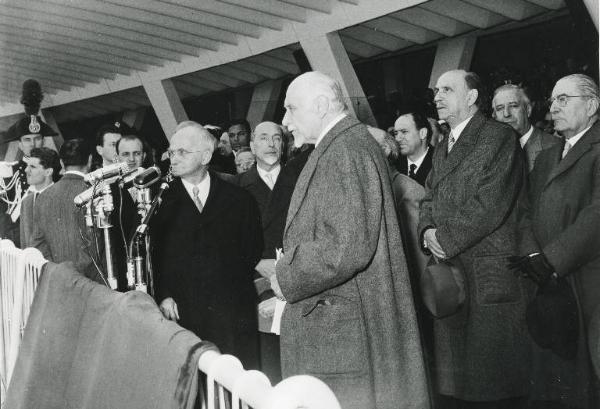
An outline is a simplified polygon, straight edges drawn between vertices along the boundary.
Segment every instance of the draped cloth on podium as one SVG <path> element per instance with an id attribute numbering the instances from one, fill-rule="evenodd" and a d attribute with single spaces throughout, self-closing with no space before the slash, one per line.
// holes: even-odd
<path id="1" fill-rule="evenodd" d="M 88 279 L 75 271 L 71 263 L 56 264 L 48 263 L 45 267 L 34 300 L 7 395 L 6 407 L 14 409 L 46 408 L 51 409 L 76 408 L 80 409 L 125 407 L 130 408 L 193 408 L 197 390 L 198 358 L 205 348 L 197 336 L 172 322 L 165 320 L 153 300 L 142 292 L 117 293 Z"/>

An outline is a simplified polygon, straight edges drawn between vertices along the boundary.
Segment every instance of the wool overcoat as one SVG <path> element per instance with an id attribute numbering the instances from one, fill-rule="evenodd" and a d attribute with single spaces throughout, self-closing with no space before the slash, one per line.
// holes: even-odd
<path id="1" fill-rule="evenodd" d="M 421 239 L 426 228 L 437 228 L 436 237 L 450 260 L 463 268 L 467 296 L 465 304 L 457 314 L 443 319 L 436 319 L 434 325 L 434 343 L 437 389 L 442 394 L 470 401 L 488 401 L 526 395 L 528 391 L 529 340 L 525 322 L 526 297 L 523 279 L 517 278 L 508 267 L 508 257 L 517 253 L 516 203 L 522 184 L 525 167 L 523 154 L 511 127 L 486 118 L 478 111 L 469 121 L 451 151 L 447 154 L 448 136 L 439 145 L 434 154 L 432 170 L 426 182 L 426 193 L 421 205 L 419 230 Z"/>
<path id="2" fill-rule="evenodd" d="M 536 349 L 533 379 L 537 380 L 534 386 L 537 399 L 557 399 L 572 406 L 587 408 L 597 407 L 598 402 L 592 404 L 594 389 L 598 387 L 593 375 L 587 347 L 587 330 L 591 317 L 600 304 L 600 124 L 598 120 L 562 159 L 563 144 L 557 144 L 539 154 L 533 171 L 529 177 L 528 200 L 522 210 L 520 250 L 523 255 L 542 251 L 558 274 L 567 278 L 573 289 L 580 308 L 581 330 L 579 341 L 578 355 L 574 361 L 566 361 L 549 352 Z"/>
<path id="3" fill-rule="evenodd" d="M 215 343 L 222 352 L 232 354 L 239 358 L 246 368 L 256 369 L 258 364 L 258 335 L 256 305 L 257 297 L 253 282 L 254 267 L 260 258 L 262 249 L 262 236 L 259 213 L 255 202 L 248 192 L 223 180 L 210 172 L 210 188 L 208 197 L 200 214 L 180 179 L 176 177 L 164 195 L 162 205 L 151 226 L 151 232 L 154 245 L 153 258 L 156 274 L 158 303 L 171 296 L 177 304 L 180 317 L 179 324 L 195 333 L 203 339 Z"/>
<path id="4" fill-rule="evenodd" d="M 388 167 L 382 151 L 365 126 L 353 118 L 344 117 L 324 137 L 312 153 L 301 173 L 292 196 L 284 233 L 284 256 L 276 265 L 277 278 L 287 302 L 281 325 L 281 355 L 283 375 L 311 374 L 325 381 L 336 394 L 343 408 L 429 408 L 426 378 L 410 282 L 396 214 Z"/>

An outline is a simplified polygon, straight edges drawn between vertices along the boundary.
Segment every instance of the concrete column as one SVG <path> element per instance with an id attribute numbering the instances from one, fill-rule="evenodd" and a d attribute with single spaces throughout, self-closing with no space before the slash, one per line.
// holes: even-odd
<path id="1" fill-rule="evenodd" d="M 324 72 L 340 82 L 349 109 L 360 121 L 373 126 L 377 126 L 376 121 L 358 78 L 340 38 L 337 32 L 333 32 L 315 37 L 310 37 L 300 40 L 301 45 L 313 70 Z"/>
<path id="2" fill-rule="evenodd" d="M 136 109 L 127 111 L 123 113 L 122 121 L 135 130 L 138 131 L 141 129 L 145 116 L 146 112 L 146 107 Z"/>
<path id="3" fill-rule="evenodd" d="M 282 86 L 282 80 L 269 80 L 256 85 L 253 92 L 248 112 L 246 118 L 250 124 L 251 128 L 253 129 L 261 122 L 266 120 L 273 121 Z"/>
<path id="4" fill-rule="evenodd" d="M 58 152 L 64 141 L 62 134 L 52 112 L 48 109 L 40 109 L 40 115 L 45 122 L 55 131 L 58 132 L 58 135 L 51 137 L 44 137 L 43 146 L 54 150 Z"/>
<path id="5" fill-rule="evenodd" d="M 452 38 L 440 41 L 438 44 L 430 78 L 429 87 L 434 88 L 438 78 L 445 72 L 450 70 L 459 69 L 469 70 L 470 68 L 477 39 L 473 36 L 466 36 L 464 37 Z"/>
<path id="6" fill-rule="evenodd" d="M 168 79 L 164 80 L 147 80 L 143 79 L 142 84 L 160 123 L 167 139 L 170 140 L 178 123 L 188 120 L 188 116 L 184 109 L 178 94 L 172 81 Z"/>
<path id="7" fill-rule="evenodd" d="M 582 0 L 585 5 L 595 26 L 596 30 L 598 30 L 599 18 L 599 1 L 597 0 Z"/>

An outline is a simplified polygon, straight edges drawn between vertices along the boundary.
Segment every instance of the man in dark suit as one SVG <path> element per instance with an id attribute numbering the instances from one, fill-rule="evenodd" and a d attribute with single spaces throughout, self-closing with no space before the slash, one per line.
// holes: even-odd
<path id="1" fill-rule="evenodd" d="M 43 148 L 33 148 L 27 160 L 27 166 L 25 170 L 29 187 L 21 205 L 20 228 L 20 239 L 22 248 L 31 247 L 34 222 L 34 205 L 38 196 L 54 183 L 58 178 L 61 167 L 58 155 L 54 150 Z"/>
<path id="2" fill-rule="evenodd" d="M 495 119 L 511 126 L 518 133 L 520 145 L 527 155 L 527 159 L 529 172 L 533 169 L 537 155 L 543 150 L 552 146 L 558 142 L 558 138 L 552 135 L 548 134 L 532 125 L 529 118 L 532 111 L 531 103 L 524 89 L 517 85 L 511 84 L 507 84 L 497 88 L 494 92 L 494 96 L 492 102 L 492 112 Z"/>
<path id="3" fill-rule="evenodd" d="M 565 140 L 565 144 L 557 144 L 539 154 L 533 171 L 530 175 L 530 185 L 528 191 L 528 202 L 521 223 L 520 251 L 524 258 L 523 271 L 539 285 L 542 289 L 558 280 L 566 280 L 577 298 L 580 325 L 576 357 L 571 360 L 562 358 L 548 350 L 534 349 L 533 391 L 532 398 L 540 403 L 539 408 L 598 408 L 598 380 L 592 372 L 587 342 L 587 332 L 591 317 L 600 304 L 600 169 L 600 124 L 597 119 L 600 100 L 598 87 L 592 79 L 582 73 L 564 77 L 557 82 L 552 92 L 550 111 L 555 128 Z"/>
<path id="4" fill-rule="evenodd" d="M 65 172 L 61 180 L 50 187 L 41 195 L 37 198 L 34 210 L 34 227 L 31 245 L 41 251 L 45 258 L 56 263 L 67 261 L 73 262 L 77 271 L 98 282 L 105 283 L 104 279 L 98 267 L 102 260 L 102 254 L 95 254 L 94 232 L 87 227 L 84 218 L 83 210 L 77 208 L 74 203 L 74 197 L 88 188 L 83 178 L 91 165 L 91 154 L 84 140 L 80 139 L 74 139 L 66 142 L 62 145 L 59 154 Z M 97 255 L 100 259 L 96 260 Z"/>
<path id="5" fill-rule="evenodd" d="M 260 275 L 255 281 L 260 301 L 266 301 L 261 307 L 262 312 L 264 306 L 273 303 L 267 301 L 274 296 L 272 291 L 259 291 L 263 288 L 270 289 L 267 277 L 273 274 L 276 249 L 282 246 L 283 227 L 287 210 L 287 206 L 279 213 L 280 207 L 273 200 L 275 189 L 281 190 L 283 186 L 280 182 L 282 145 L 282 131 L 280 126 L 272 122 L 263 122 L 256 126 L 252 134 L 250 144 L 251 149 L 256 158 L 256 165 L 247 171 L 236 176 L 236 184 L 249 192 L 257 202 L 261 217 L 264 245 L 261 259 L 255 268 Z M 277 335 L 271 333 L 269 315 L 272 316 L 272 314 L 266 314 L 259 324 L 260 333 L 261 368 L 269 377 L 272 382 L 281 380 L 281 375 L 279 353 L 279 340 Z M 288 190 L 290 198 L 293 186 Z M 272 226 L 274 221 L 278 221 L 277 226 Z"/>
<path id="6" fill-rule="evenodd" d="M 401 155 L 396 163 L 396 167 L 401 174 L 406 175 L 423 186 L 427 177 L 431 169 L 432 158 L 434 149 L 430 145 L 432 134 L 431 126 L 427 117 L 422 113 L 415 111 L 409 111 L 399 116 L 394 125 L 394 136 L 400 146 L 400 151 Z"/>
<path id="7" fill-rule="evenodd" d="M 344 408 L 391 408 L 428 407 L 427 384 L 417 322 L 386 160 L 375 140 L 369 136 L 366 126 L 346 114 L 346 107 L 340 85 L 321 72 L 308 72 L 295 79 L 286 91 L 284 124 L 293 134 L 296 147 L 308 142 L 316 145 L 297 182 L 291 201 L 284 231 L 283 254 L 276 264 L 276 274 L 271 277 L 271 284 L 278 298 L 286 301 L 281 322 L 281 355 L 283 375 L 310 374 L 320 378 L 330 386 Z"/>
<path id="8" fill-rule="evenodd" d="M 521 281 L 508 269 L 508 256 L 516 254 L 516 219 L 515 204 L 523 181 L 524 164 L 514 132 L 510 127 L 486 118 L 479 110 L 478 104 L 483 100 L 479 78 L 476 74 L 457 70 L 443 73 L 437 81 L 435 101 L 440 119 L 447 121 L 451 129 L 450 135 L 439 144 L 434 154 L 432 170 L 426 182 L 426 193 L 421 205 L 419 230 L 424 249 L 431 252 L 439 260 L 446 260 L 461 267 L 465 282 L 466 300 L 459 312 L 446 318 L 434 320 L 434 337 L 438 392 L 445 408 L 463 407 L 476 408 L 518 408 L 528 391 L 528 367 L 529 341 L 525 324 L 525 300 Z"/>
<path id="9" fill-rule="evenodd" d="M 190 120 L 178 125 L 170 141 L 169 153 L 174 181 L 164 195 L 160 210 L 154 218 L 151 230 L 155 250 L 154 259 L 157 276 L 157 301 L 165 317 L 176 321 L 202 338 L 214 342 L 223 353 L 231 353 L 240 359 L 246 368 L 258 368 L 258 338 L 256 308 L 256 294 L 253 282 L 253 270 L 260 258 L 262 249 L 262 238 L 259 212 L 255 202 L 245 190 L 224 181 L 207 171 L 210 160 L 216 145 L 216 139 L 200 125 Z"/>

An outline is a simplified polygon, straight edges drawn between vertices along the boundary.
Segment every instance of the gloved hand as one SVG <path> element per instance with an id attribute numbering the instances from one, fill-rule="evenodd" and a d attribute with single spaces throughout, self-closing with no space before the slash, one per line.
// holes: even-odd
<path id="1" fill-rule="evenodd" d="M 526 256 L 513 256 L 509 257 L 509 267 L 517 274 L 530 279 L 535 282 L 538 286 L 543 287 L 552 279 L 558 278 L 556 272 L 543 253 L 533 253 Z"/>

